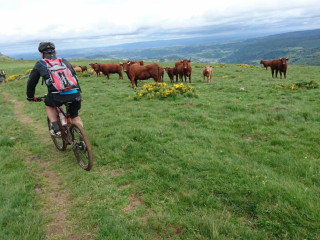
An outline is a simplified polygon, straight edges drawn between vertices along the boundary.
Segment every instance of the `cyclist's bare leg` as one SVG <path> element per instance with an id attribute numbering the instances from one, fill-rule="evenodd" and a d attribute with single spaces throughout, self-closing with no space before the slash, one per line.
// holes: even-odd
<path id="1" fill-rule="evenodd" d="M 57 115 L 55 108 L 50 106 L 46 106 L 46 110 L 47 114 L 49 120 L 52 125 L 51 124 L 52 129 L 50 131 L 51 135 L 55 135 L 60 136 L 61 132 L 59 130 Z"/>
<path id="2" fill-rule="evenodd" d="M 73 123 L 76 123 L 81 124 L 79 125 L 83 127 L 83 123 L 81 118 L 79 117 L 81 116 L 76 116 L 78 117 L 75 117 L 71 119 Z"/>
<path id="3" fill-rule="evenodd" d="M 46 106 L 46 112 L 49 119 L 51 123 L 53 122 L 57 122 L 58 118 L 57 120 L 57 114 L 55 108 L 50 106 Z"/>

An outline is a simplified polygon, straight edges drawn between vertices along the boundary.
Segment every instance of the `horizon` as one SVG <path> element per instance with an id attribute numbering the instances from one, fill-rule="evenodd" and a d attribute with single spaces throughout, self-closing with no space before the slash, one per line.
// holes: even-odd
<path id="1" fill-rule="evenodd" d="M 119 50 L 120 51 L 130 48 L 135 49 L 155 48 L 164 47 L 171 47 L 178 46 L 176 42 L 181 42 L 180 46 L 189 46 L 197 44 L 216 43 L 222 44 L 227 43 L 234 41 L 239 41 L 255 39 L 293 33 L 304 32 L 310 32 L 320 30 L 320 28 L 312 29 L 296 31 L 284 32 L 274 34 L 266 35 L 253 34 L 249 36 L 245 37 L 244 35 L 237 35 L 213 37 L 208 36 L 176 39 L 160 40 L 140 41 L 124 43 L 106 46 L 95 46 L 97 45 L 78 47 L 74 46 L 69 48 L 59 48 L 64 45 L 58 41 L 58 44 L 55 42 L 57 53 L 63 53 L 70 52 L 74 50 L 89 49 L 101 49 L 113 51 Z M 16 59 L 36 59 L 41 57 L 37 49 L 38 42 L 32 42 L 29 44 L 36 44 L 36 49 L 32 48 L 26 48 L 26 46 L 22 44 L 20 49 L 25 49 L 25 51 L 19 51 L 20 48 L 16 49 L 16 51 L 8 55 L 1 52 L 0 53 L 8 57 Z M 200 39 L 200 42 L 194 42 L 199 39 Z"/>

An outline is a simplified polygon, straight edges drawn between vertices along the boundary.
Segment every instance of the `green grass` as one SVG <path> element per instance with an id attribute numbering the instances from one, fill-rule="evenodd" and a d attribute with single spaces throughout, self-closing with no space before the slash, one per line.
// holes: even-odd
<path id="1" fill-rule="evenodd" d="M 0 117 L 1 121 L 0 130 L 0 211 L 0 239 L 43 239 L 44 235 L 43 226 L 43 219 L 34 189 L 38 179 L 34 176 L 28 167 L 24 157 L 28 151 L 26 149 L 26 144 L 31 143 L 30 136 L 31 132 L 20 125 L 17 121 L 13 112 L 13 106 L 5 104 L 3 96 L 0 97 Z"/>
<path id="2" fill-rule="evenodd" d="M 1 104 L 1 115 L 7 125 L 1 124 L 1 157 L 1 170 L 1 196 L 5 196 L 8 202 L 19 201 L 19 207 L 8 204 L 0 208 L 8 215 L 12 211 L 21 218 L 25 212 L 31 212 L 24 224 L 33 227 L 39 239 L 43 236 L 44 228 L 39 206 L 44 200 L 39 200 L 31 187 L 38 181 L 32 176 L 32 166 L 22 159 L 25 151 L 57 163 L 50 167 L 61 179 L 70 195 L 72 205 L 68 219 L 73 223 L 74 231 L 83 234 L 87 233 L 95 239 L 320 239 L 320 233 L 320 177 L 319 144 L 320 120 L 319 89 L 305 90 L 274 89 L 276 84 L 291 84 L 304 81 L 318 81 L 319 67 L 301 66 L 289 66 L 286 80 L 272 79 L 270 69 L 258 68 L 244 68 L 234 65 L 214 69 L 212 84 L 202 83 L 201 64 L 193 62 L 192 85 L 199 94 L 199 98 L 178 97 L 174 99 L 132 100 L 135 92 L 125 74 L 123 80 L 118 80 L 118 75 L 111 75 L 111 79 L 93 76 L 80 78 L 83 101 L 80 113 L 93 146 L 94 156 L 94 165 L 91 172 L 86 172 L 76 165 L 71 149 L 62 154 L 64 158 L 60 160 L 50 156 L 45 157 L 47 151 L 55 152 L 53 144 L 43 148 L 34 146 L 42 144 L 34 136 L 38 131 L 32 126 L 21 126 L 14 117 L 12 104 Z M 0 96 L 5 92 L 25 103 L 26 79 L 0 85 Z M 26 103 L 25 112 L 40 125 L 46 125 L 43 103 Z M 2 239 L 9 239 L 13 236 L 19 236 L 20 221 L 12 221 L 9 227 L 4 219 L 0 219 Z M 34 65 L 33 61 L 8 62 L 4 68 L 9 75 L 23 73 Z M 46 92 L 46 87 L 39 84 L 35 95 L 41 95 Z M 22 143 L 9 140 L 13 129 L 14 136 L 18 135 Z M 6 183 L 16 188 L 7 196 L 2 193 L 8 191 Z M 139 87 L 153 80 L 138 82 Z M 161 63 L 162 66 L 173 66 L 173 63 Z M 91 63 L 82 61 L 75 64 L 80 65 Z M 170 83 L 166 74 L 165 82 Z M 11 160 L 20 156 L 15 162 Z"/>

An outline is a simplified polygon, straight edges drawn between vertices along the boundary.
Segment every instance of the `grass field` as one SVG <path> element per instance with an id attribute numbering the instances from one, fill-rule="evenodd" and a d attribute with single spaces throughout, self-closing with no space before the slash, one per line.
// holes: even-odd
<path id="1" fill-rule="evenodd" d="M 270 71 L 260 67 L 248 68 L 242 65 L 226 65 L 214 68 L 212 84 L 202 83 L 202 63 L 193 63 L 192 84 L 199 96 L 190 98 L 181 96 L 175 98 L 134 100 L 135 91 L 124 73 L 124 80 L 119 80 L 117 75 L 111 75 L 110 81 L 103 77 L 80 77 L 83 101 L 80 113 L 93 147 L 95 165 L 89 173 L 77 166 L 71 147 L 65 152 L 58 152 L 52 143 L 46 128 L 46 118 L 43 103 L 26 102 L 26 78 L 0 85 L 0 173 L 0 239 L 320 239 L 320 119 L 319 88 L 294 90 L 274 87 L 281 84 L 291 86 L 296 83 L 313 81 L 319 83 L 320 68 L 313 66 L 288 66 L 287 79 L 272 79 Z M 1 63 L 8 75 L 23 74 L 34 65 L 35 61 L 14 61 Z M 47 89 L 39 81 L 36 92 L 37 97 L 45 93 Z M 89 61 L 77 61 L 76 65 L 89 65 Z M 139 88 L 153 80 L 138 82 Z M 172 67 L 174 63 L 161 63 L 159 65 Z M 166 74 L 164 81 L 171 85 Z"/>

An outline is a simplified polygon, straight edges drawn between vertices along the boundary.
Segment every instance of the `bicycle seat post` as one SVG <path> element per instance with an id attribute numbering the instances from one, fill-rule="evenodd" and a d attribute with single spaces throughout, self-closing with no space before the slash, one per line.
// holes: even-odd
<path id="1" fill-rule="evenodd" d="M 73 103 L 71 102 L 67 102 L 63 104 L 66 106 L 66 115 L 68 119 L 70 117 L 69 108 L 70 107 L 69 104 Z"/>

